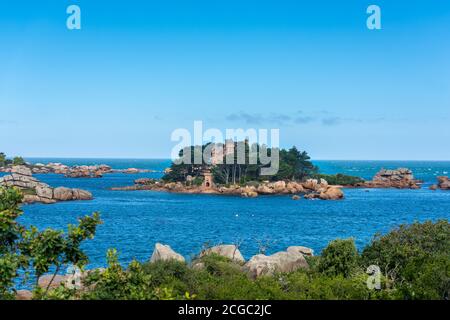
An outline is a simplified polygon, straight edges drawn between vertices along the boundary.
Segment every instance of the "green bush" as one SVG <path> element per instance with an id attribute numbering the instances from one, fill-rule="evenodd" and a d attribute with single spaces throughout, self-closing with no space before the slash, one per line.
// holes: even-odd
<path id="1" fill-rule="evenodd" d="M 15 165 L 23 165 L 25 164 L 25 160 L 21 157 L 14 157 L 12 161 L 12 164 Z"/>
<path id="2" fill-rule="evenodd" d="M 23 283 L 28 279 L 28 275 L 34 276 L 36 294 L 40 297 L 47 295 L 50 284 L 47 288 L 39 289 L 37 285 L 39 277 L 51 270 L 54 275 L 69 265 L 74 265 L 82 268 L 89 260 L 80 247 L 83 241 L 93 237 L 97 226 L 101 221 L 98 213 L 80 218 L 77 225 L 69 225 L 67 234 L 61 231 L 49 229 L 40 232 L 36 227 L 25 228 L 15 220 L 23 213 L 20 207 L 23 196 L 19 189 L 0 187 L 0 299 L 7 299 L 14 296 L 16 282 Z"/>
<path id="3" fill-rule="evenodd" d="M 372 241 L 362 252 L 362 263 L 367 266 L 373 264 L 379 266 L 384 275 L 390 279 L 395 287 L 399 289 L 403 298 L 428 298 L 441 299 L 449 296 L 450 280 L 450 224 L 445 220 L 441 220 L 435 223 L 428 221 L 424 223 L 414 223 L 410 225 L 403 225 L 385 235 L 376 235 Z"/>
<path id="4" fill-rule="evenodd" d="M 350 277 L 354 271 L 358 268 L 358 262 L 359 256 L 353 239 L 349 239 L 341 240 L 340 239 L 331 241 L 328 245 L 322 252 L 320 259 L 317 266 L 318 271 L 328 276 L 337 276 Z"/>
<path id="5" fill-rule="evenodd" d="M 317 174 L 313 176 L 313 178 L 326 180 L 329 184 L 334 185 L 354 186 L 365 181 L 362 178 L 354 176 L 346 175 L 338 173 L 338 174 L 333 175 L 323 174 Z"/>
<path id="6" fill-rule="evenodd" d="M 2 152 L 0 152 L 0 167 L 6 166 L 6 155 Z"/>
<path id="7" fill-rule="evenodd" d="M 197 186 L 201 186 L 203 183 L 203 178 L 199 176 L 195 177 L 192 181 L 192 185 Z"/>

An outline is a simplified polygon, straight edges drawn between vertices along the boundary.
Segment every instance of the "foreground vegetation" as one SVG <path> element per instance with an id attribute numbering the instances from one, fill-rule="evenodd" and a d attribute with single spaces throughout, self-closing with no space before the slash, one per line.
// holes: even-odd
<path id="1" fill-rule="evenodd" d="M 340 239 L 330 242 L 319 256 L 307 257 L 310 268 L 288 273 L 262 277 L 255 280 L 248 277 L 242 270 L 240 265 L 223 257 L 211 254 L 202 257 L 203 268 L 193 268 L 187 264 L 175 261 L 144 263 L 133 261 L 125 269 L 118 261 L 117 251 L 111 250 L 107 251 L 108 265 L 106 269 L 90 272 L 83 280 L 83 288 L 78 290 L 61 286 L 55 289 L 34 287 L 34 298 L 39 299 L 447 299 L 450 291 L 450 224 L 445 220 L 434 222 L 416 223 L 401 226 L 385 235 L 378 235 L 359 253 L 352 239 Z M 87 262 L 87 258 L 80 248 L 81 242 L 93 236 L 100 220 L 97 214 L 82 218 L 77 226 L 69 226 L 68 234 L 50 229 L 39 231 L 35 228 L 28 230 L 17 223 L 16 219 L 22 213 L 19 207 L 21 195 L 17 190 L 0 188 L 0 295 L 2 299 L 14 298 L 18 280 L 25 281 L 53 270 L 55 272 L 70 264 L 83 268 Z M 369 277 L 366 269 L 373 264 L 380 268 L 379 286 L 371 287 L 373 276 Z"/>

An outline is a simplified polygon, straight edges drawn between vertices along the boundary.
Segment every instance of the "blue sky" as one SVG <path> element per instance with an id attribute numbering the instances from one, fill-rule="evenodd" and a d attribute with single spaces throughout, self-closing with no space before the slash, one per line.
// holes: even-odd
<path id="1" fill-rule="evenodd" d="M 192 129 L 194 120 L 203 120 L 205 128 L 280 128 L 280 142 L 283 147 L 294 145 L 309 152 L 314 159 L 450 159 L 450 3 L 446 1 L 282 1 L 213 1 L 135 1 L 18 1 L 0 2 L 0 150 L 10 155 L 36 156 L 168 158 L 175 143 L 170 140 L 170 133 L 177 128 Z M 367 30 L 366 25 L 366 8 L 371 4 L 380 5 L 382 17 L 382 30 Z M 72 4 L 81 6 L 82 30 L 66 29 L 66 7 Z"/>

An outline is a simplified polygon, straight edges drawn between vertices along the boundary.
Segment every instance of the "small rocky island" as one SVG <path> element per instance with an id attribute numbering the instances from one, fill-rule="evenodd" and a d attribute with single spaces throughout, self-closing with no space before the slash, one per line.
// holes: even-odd
<path id="1" fill-rule="evenodd" d="M 114 190 L 130 191 L 137 190 L 148 190 L 178 193 L 193 194 L 206 194 L 229 195 L 239 196 L 249 198 L 253 198 L 259 195 L 291 195 L 294 200 L 300 199 L 300 194 L 306 199 L 336 200 L 343 199 L 344 195 L 340 186 L 334 186 L 330 185 L 323 179 L 308 179 L 304 182 L 297 182 L 293 181 L 289 182 L 281 181 L 272 182 L 266 181 L 249 185 L 234 185 L 226 186 L 216 185 L 208 179 L 204 179 L 202 185 L 195 185 L 187 183 L 177 182 L 167 182 L 160 180 L 143 178 L 133 181 L 136 183 L 132 186 L 111 188 Z"/>
<path id="2" fill-rule="evenodd" d="M 37 202 L 47 204 L 55 203 L 59 201 L 82 200 L 90 200 L 93 198 L 90 192 L 80 189 L 74 189 L 63 187 L 58 187 L 54 188 L 44 183 L 33 177 L 31 169 L 26 166 L 21 165 L 11 167 L 11 174 L 0 178 L 0 186 L 9 187 L 15 187 L 21 190 L 24 194 L 23 203 L 32 203 Z"/>
<path id="3" fill-rule="evenodd" d="M 399 168 L 394 170 L 382 169 L 375 175 L 371 181 L 365 181 L 361 183 L 356 184 L 356 187 L 371 188 L 387 188 L 410 189 L 419 189 L 422 181 L 415 179 L 411 170 L 406 168 Z"/>
<path id="4" fill-rule="evenodd" d="M 295 146 L 289 149 L 272 148 L 267 150 L 265 145 L 250 144 L 248 139 L 237 141 L 228 139 L 223 143 L 210 143 L 200 146 L 191 146 L 183 148 L 179 153 L 179 159 L 172 162 L 171 167 L 166 169 L 163 176 L 160 180 L 150 179 L 137 179 L 132 186 L 112 188 L 112 190 L 149 190 L 179 193 L 228 195 L 252 198 L 262 195 L 291 195 L 294 200 L 298 200 L 302 196 L 307 199 L 337 200 L 345 197 L 340 186 L 330 184 L 318 174 L 318 169 L 311 161 L 307 152 L 298 150 Z M 278 154 L 276 165 L 269 162 L 256 150 L 266 150 L 267 154 L 274 155 Z M 266 169 L 273 166 L 280 169 L 269 175 Z M 196 159 L 196 155 L 200 155 L 200 159 Z"/>

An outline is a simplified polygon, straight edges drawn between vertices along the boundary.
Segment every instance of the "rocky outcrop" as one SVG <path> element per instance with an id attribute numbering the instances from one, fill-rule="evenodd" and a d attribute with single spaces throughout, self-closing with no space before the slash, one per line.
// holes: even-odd
<path id="1" fill-rule="evenodd" d="M 151 257 L 150 262 L 165 261 L 174 260 L 182 262 L 186 262 L 183 256 L 177 253 L 168 245 L 164 245 L 160 243 L 156 243 L 155 246 L 153 253 Z"/>
<path id="2" fill-rule="evenodd" d="M 320 192 L 319 197 L 322 200 L 338 200 L 344 198 L 344 194 L 340 188 L 336 187 L 328 186 L 326 189 Z"/>
<path id="3" fill-rule="evenodd" d="M 201 252 L 199 258 L 200 256 L 200 258 L 209 254 L 215 254 L 226 257 L 227 258 L 231 260 L 236 262 L 241 263 L 245 262 L 245 260 L 238 248 L 234 245 L 219 245 L 207 249 Z"/>
<path id="4" fill-rule="evenodd" d="M 421 181 L 414 179 L 414 177 L 411 170 L 406 168 L 400 168 L 393 170 L 381 169 L 373 178 L 371 181 L 366 181 L 362 183 L 358 183 L 356 187 L 375 188 L 387 188 L 410 189 L 419 189 L 420 187 Z"/>
<path id="5" fill-rule="evenodd" d="M 99 165 L 89 166 L 83 165 L 85 166 L 78 166 L 70 167 L 65 174 L 67 177 L 76 178 L 99 178 L 103 176 L 103 175 L 107 173 L 111 173 L 112 171 L 111 167 L 106 165 Z"/>
<path id="6" fill-rule="evenodd" d="M 66 284 L 67 280 L 69 279 L 68 276 L 64 275 L 56 275 L 48 274 L 41 276 L 38 280 L 38 286 L 43 289 L 49 288 L 50 289 L 54 289 L 58 287 L 62 284 Z"/>
<path id="7" fill-rule="evenodd" d="M 154 170 L 140 169 L 135 168 L 119 169 L 113 169 L 109 166 L 104 164 L 98 165 L 78 165 L 70 167 L 61 163 L 49 163 L 47 164 L 37 163 L 35 164 L 26 164 L 26 167 L 30 169 L 33 174 L 45 174 L 49 173 L 62 174 L 68 177 L 73 178 L 99 178 L 108 173 L 121 173 L 134 174 L 148 172 L 155 172 Z M 0 172 L 11 172 L 12 168 L 11 166 L 7 167 L 1 167 Z"/>
<path id="8" fill-rule="evenodd" d="M 14 166 L 11 170 L 11 174 L 0 178 L 0 186 L 11 187 L 15 187 L 21 189 L 24 194 L 23 202 L 28 203 L 38 202 L 48 204 L 54 203 L 58 201 L 81 200 L 92 200 L 92 194 L 87 191 L 79 189 L 72 189 L 63 187 L 53 188 L 33 177 L 31 169 L 25 166 Z"/>
<path id="9" fill-rule="evenodd" d="M 293 182 L 288 182 L 286 185 L 286 190 L 289 192 L 287 193 L 296 194 L 305 192 L 305 189 L 301 183 Z"/>
<path id="10" fill-rule="evenodd" d="M 18 300 L 32 300 L 33 295 L 31 291 L 29 290 L 17 290 L 16 293 L 15 299 Z"/>
<path id="11" fill-rule="evenodd" d="M 241 196 L 246 197 L 248 197 L 253 198 L 258 196 L 258 192 L 257 192 L 255 187 L 253 186 L 247 186 L 243 188 L 242 189 Z"/>
<path id="12" fill-rule="evenodd" d="M 434 184 L 430 186 L 430 189 L 433 190 L 441 189 L 442 190 L 450 190 L 450 181 L 449 177 L 445 176 L 439 176 L 437 177 L 438 183 L 436 184 Z"/>
<path id="13" fill-rule="evenodd" d="M 248 273 L 250 277 L 254 278 L 258 278 L 262 276 L 268 275 L 272 275 L 276 273 L 280 273 L 291 272 L 301 268 L 309 268 L 308 264 L 303 254 L 300 249 L 294 249 L 298 247 L 290 247 L 290 250 L 286 251 L 278 252 L 272 255 L 268 256 L 263 254 L 259 254 L 254 256 L 244 265 L 243 270 Z"/>
<path id="14" fill-rule="evenodd" d="M 438 183 L 437 187 L 440 189 L 445 190 L 450 190 L 450 179 L 446 176 L 439 176 L 438 178 L 437 176 Z"/>
<path id="15" fill-rule="evenodd" d="M 299 253 L 305 256 L 314 256 L 314 250 L 310 248 L 302 246 L 291 246 L 287 248 L 287 252 Z"/>
<path id="16" fill-rule="evenodd" d="M 326 180 L 322 179 L 319 180 L 315 179 L 308 179 L 303 185 L 304 188 L 310 191 L 304 195 L 304 199 L 310 199 L 333 200 L 339 200 L 344 198 L 344 194 L 340 187 L 336 186 L 329 185 Z"/>
<path id="17" fill-rule="evenodd" d="M 178 193 L 205 194 L 212 194 L 233 195 L 248 198 L 253 198 L 262 195 L 271 195 L 294 194 L 293 199 L 299 199 L 299 194 L 305 194 L 305 199 L 339 200 L 344 198 L 344 194 L 339 186 L 334 186 L 330 185 L 323 179 L 309 179 L 304 182 L 287 182 L 283 181 L 269 182 L 262 182 L 256 185 L 248 185 L 244 186 L 236 185 L 212 187 L 197 186 L 190 184 L 179 182 L 167 182 L 146 178 L 134 180 L 135 184 L 133 186 L 119 187 L 115 187 L 110 190 L 132 191 L 133 190 L 148 190 L 174 192 Z"/>

